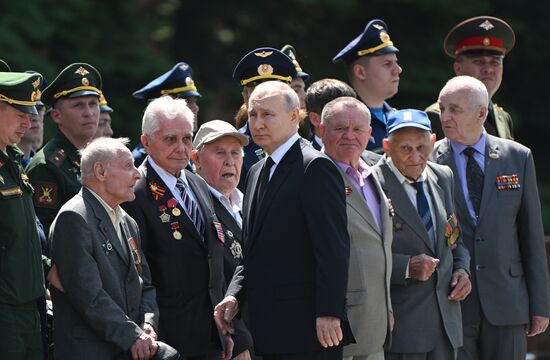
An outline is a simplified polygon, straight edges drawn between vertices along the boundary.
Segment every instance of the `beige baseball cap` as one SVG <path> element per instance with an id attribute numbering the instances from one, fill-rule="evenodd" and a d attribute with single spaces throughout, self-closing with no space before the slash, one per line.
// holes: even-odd
<path id="1" fill-rule="evenodd" d="M 221 120 L 212 120 L 201 125 L 195 136 L 193 143 L 193 147 L 196 149 L 203 145 L 207 144 L 225 136 L 231 136 L 236 138 L 244 146 L 248 145 L 249 139 L 247 135 L 241 133 L 233 126 L 229 123 L 225 121 Z"/>

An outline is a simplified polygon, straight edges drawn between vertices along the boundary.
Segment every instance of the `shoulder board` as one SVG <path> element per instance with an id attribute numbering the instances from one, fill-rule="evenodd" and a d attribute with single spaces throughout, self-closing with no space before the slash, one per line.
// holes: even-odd
<path id="1" fill-rule="evenodd" d="M 48 158 L 48 160 L 54 164 L 55 166 L 60 167 L 63 162 L 67 156 L 65 153 L 64 149 L 60 148 L 58 149 L 56 149 Z"/>

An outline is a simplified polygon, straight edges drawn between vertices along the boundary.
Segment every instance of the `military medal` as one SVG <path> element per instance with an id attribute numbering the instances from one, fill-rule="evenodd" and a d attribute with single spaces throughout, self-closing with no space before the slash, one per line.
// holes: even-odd
<path id="1" fill-rule="evenodd" d="M 177 240 L 181 240 L 182 238 L 182 236 L 181 232 L 180 232 L 177 230 L 176 229 L 173 233 L 173 237 Z"/>
<path id="2" fill-rule="evenodd" d="M 346 196 L 348 196 L 352 194 L 352 187 L 350 186 L 345 186 L 345 192 Z"/>
<path id="3" fill-rule="evenodd" d="M 172 208 L 170 209 L 177 207 L 178 203 L 178 201 L 174 198 L 172 198 L 168 200 L 167 203 L 168 208 Z"/>
<path id="4" fill-rule="evenodd" d="M 158 185 L 155 181 L 151 181 L 150 183 L 149 181 L 149 188 L 153 196 L 157 201 L 162 197 L 163 197 L 166 191 L 167 190 L 163 188 Z"/>
<path id="5" fill-rule="evenodd" d="M 518 175 L 517 174 L 513 174 L 511 175 L 505 175 L 497 176 L 496 179 L 496 185 L 498 190 L 506 190 L 517 189 L 521 188 L 521 184 L 520 184 Z"/>
<path id="6" fill-rule="evenodd" d="M 166 223 L 170 222 L 170 215 L 166 213 L 163 212 L 160 216 L 159 215 L 161 221 L 163 222 L 161 223 Z"/>
<path id="7" fill-rule="evenodd" d="M 177 222 L 174 222 L 170 223 L 171 230 L 173 230 L 173 236 L 176 240 L 180 240 L 182 239 L 182 235 L 180 231 L 178 230 L 180 226 L 179 222 L 175 221 Z"/>
<path id="8" fill-rule="evenodd" d="M 446 224 L 445 231 L 445 238 L 446 236 L 448 246 L 453 248 L 456 246 L 456 242 L 460 234 L 460 231 L 458 226 L 458 222 L 455 214 L 454 213 L 449 216 L 449 217 Z"/>
<path id="9" fill-rule="evenodd" d="M 394 217 L 395 216 L 395 212 L 392 202 L 390 198 L 387 198 L 387 201 L 389 212 L 390 217 Z"/>
<path id="10" fill-rule="evenodd" d="M 233 256 L 237 259 L 242 258 L 242 249 L 240 243 L 239 243 L 236 241 L 235 241 L 231 244 L 230 249 L 230 250 Z"/>
<path id="11" fill-rule="evenodd" d="M 180 209 L 176 207 L 177 208 L 173 208 L 172 211 L 173 216 L 177 217 L 181 215 L 181 213 Z"/>
<path id="12" fill-rule="evenodd" d="M 134 265 L 135 265 L 139 275 L 141 275 L 143 271 L 142 269 L 141 262 L 141 257 L 136 244 L 134 237 L 130 237 L 127 241 L 133 258 L 134 260 Z"/>
<path id="13" fill-rule="evenodd" d="M 213 221 L 214 226 L 215 226 L 218 239 L 221 243 L 225 243 L 225 239 L 221 223 L 218 221 Z"/>

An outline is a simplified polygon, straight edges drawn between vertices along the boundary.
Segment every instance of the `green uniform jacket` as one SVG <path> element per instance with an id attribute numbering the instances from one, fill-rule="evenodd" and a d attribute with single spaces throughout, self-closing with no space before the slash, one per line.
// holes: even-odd
<path id="1" fill-rule="evenodd" d="M 35 189 L 35 193 L 33 199 L 36 212 L 45 229 L 47 235 L 49 231 L 50 226 L 62 205 L 79 192 L 82 186 L 80 179 L 80 156 L 75 147 L 59 130 L 54 137 L 35 155 L 29 164 L 26 169 L 32 184 Z"/>
<path id="2" fill-rule="evenodd" d="M 514 140 L 513 127 L 513 123 L 510 114 L 501 107 L 494 103 L 490 102 L 488 108 L 489 112 L 486 120 L 484 126 L 488 134 L 502 138 Z M 432 132 L 436 134 L 438 140 L 442 139 L 445 137 L 440 120 L 440 109 L 438 103 L 434 103 L 425 109 L 431 121 Z"/>
<path id="3" fill-rule="evenodd" d="M 44 286 L 41 259 L 41 248 L 35 223 L 35 213 L 32 201 L 33 189 L 29 182 L 20 163 L 23 154 L 16 146 L 7 146 L 7 155 L 0 150 L 0 300 L 0 304 L 18 305 L 32 302 L 44 294 Z"/>

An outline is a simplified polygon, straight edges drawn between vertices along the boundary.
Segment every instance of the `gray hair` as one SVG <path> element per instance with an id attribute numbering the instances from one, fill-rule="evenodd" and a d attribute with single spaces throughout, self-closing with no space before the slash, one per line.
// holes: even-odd
<path id="1" fill-rule="evenodd" d="M 150 102 L 145 110 L 142 121 L 142 134 L 152 136 L 158 131 L 160 127 L 159 123 L 161 119 L 170 119 L 181 118 L 186 120 L 193 128 L 194 120 L 194 114 L 189 108 L 185 99 L 181 98 L 175 99 L 169 96 L 163 96 Z"/>
<path id="2" fill-rule="evenodd" d="M 471 76 L 463 75 L 450 78 L 442 89 L 439 96 L 441 98 L 442 95 L 449 92 L 465 91 L 468 95 L 470 104 L 475 106 L 476 105 L 486 107 L 488 107 L 489 101 L 489 97 L 487 89 L 485 85 L 479 80 Z"/>
<path id="3" fill-rule="evenodd" d="M 110 162 L 119 155 L 122 151 L 129 150 L 127 146 L 131 141 L 127 138 L 118 138 L 100 137 L 92 141 L 79 151 L 81 155 L 81 176 L 83 181 L 89 178 L 93 177 L 94 169 L 94 164 L 98 162 L 104 164 L 106 164 Z"/>
<path id="4" fill-rule="evenodd" d="M 363 112 L 368 121 L 369 127 L 371 120 L 371 116 L 370 112 L 368 108 L 364 103 L 357 99 L 353 97 L 339 97 L 327 103 L 324 107 L 322 111 L 321 118 L 322 123 L 326 126 L 330 120 L 334 117 L 335 114 L 334 107 L 341 103 L 344 109 L 356 109 Z"/>
<path id="5" fill-rule="evenodd" d="M 300 108 L 300 101 L 298 96 L 295 91 L 288 84 L 278 81 L 267 81 L 258 85 L 253 91 L 250 96 L 251 99 L 253 94 L 262 92 L 266 94 L 278 94 L 282 96 L 284 106 L 288 111 L 292 110 L 296 108 Z"/>

